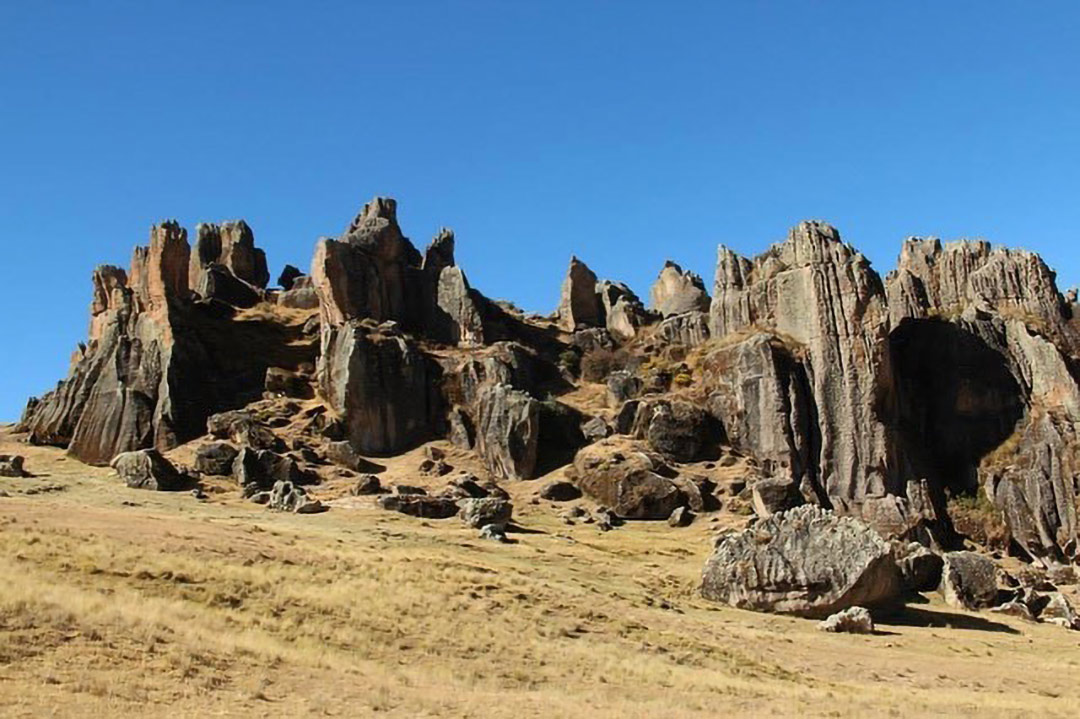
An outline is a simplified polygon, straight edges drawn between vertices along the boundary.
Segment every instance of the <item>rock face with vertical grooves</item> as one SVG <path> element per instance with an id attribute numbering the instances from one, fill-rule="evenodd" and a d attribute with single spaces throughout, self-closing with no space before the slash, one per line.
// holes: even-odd
<path id="1" fill-rule="evenodd" d="M 319 374 L 321 394 L 344 421 L 347 439 L 354 448 L 363 454 L 385 455 L 397 453 L 427 440 L 431 435 L 438 409 L 434 392 L 435 374 L 429 361 L 413 342 L 402 336 L 366 327 L 361 321 L 351 320 L 342 325 L 323 329 Z"/>
<path id="2" fill-rule="evenodd" d="M 377 198 L 364 206 L 339 237 L 317 242 L 310 276 L 293 269 L 282 275 L 283 291 L 268 290 L 267 260 L 244 221 L 199 225 L 194 250 L 175 221 L 154 226 L 148 246 L 136 248 L 128 270 L 102 265 L 93 274 L 89 338 L 74 354 L 68 378 L 44 397 L 29 402 L 19 426 L 32 442 L 61 445 L 82 461 L 105 465 L 120 453 L 152 448 L 166 450 L 205 433 L 209 416 L 289 393 L 318 402 L 304 424 L 361 460 L 364 454 L 394 454 L 438 436 L 477 453 L 495 477 L 532 477 L 568 463 L 582 446 L 615 428 L 662 453 L 668 463 L 719 462 L 741 454 L 754 475 L 785 489 L 781 503 L 761 501 L 768 511 L 803 501 L 859 518 L 887 537 L 948 548 L 957 541 L 947 498 L 983 494 L 1007 531 L 993 540 L 1009 551 L 1050 566 L 1076 560 L 1080 548 L 1076 477 L 1080 475 L 1080 309 L 1075 294 L 1059 294 L 1054 274 L 1037 255 L 978 242 L 943 244 L 931 238 L 906 241 L 896 270 L 883 283 L 868 261 L 823 222 L 801 222 L 784 241 L 751 260 L 720 247 L 712 300 L 698 277 L 668 262 L 653 288 L 651 312 L 625 284 L 603 280 L 574 257 L 563 284 L 557 326 L 478 293 L 456 262 L 454 232 L 441 229 L 422 254 L 402 233 L 394 200 Z M 608 386 L 610 407 L 583 406 L 582 360 Z M 267 426 L 245 444 L 280 443 Z M 624 493 L 628 514 L 641 514 L 633 487 Z M 282 383 L 297 378 L 296 393 Z"/>
<path id="3" fill-rule="evenodd" d="M 1075 559 L 1078 551 L 1077 490 L 1075 477 L 1080 473 L 1080 455 L 1076 436 L 1080 415 L 1080 388 L 1077 383 L 1080 342 L 1068 302 L 1057 290 L 1054 274 L 1036 254 L 992 247 L 986 242 L 941 243 L 937 240 L 913 238 L 904 243 L 897 269 L 886 278 L 893 326 L 891 337 L 898 379 L 905 460 L 934 484 L 958 491 L 984 491 L 1006 523 L 1011 538 L 1029 557 L 1051 564 Z"/>
<path id="4" fill-rule="evenodd" d="M 815 494 L 850 500 L 870 495 L 903 492 L 886 418 L 892 383 L 888 341 L 889 318 L 884 285 L 863 256 L 844 243 L 835 229 L 822 223 L 805 222 L 792 229 L 786 241 L 751 261 L 720 248 L 711 313 L 712 338 L 736 337 L 750 333 L 765 333 L 777 338 L 783 349 L 750 348 L 740 359 L 738 351 L 728 360 L 757 363 L 777 381 L 753 391 L 762 398 L 757 409 L 767 411 L 766 430 L 757 437 L 752 431 L 744 440 L 749 448 L 789 462 L 798 479 L 811 485 Z M 749 395 L 726 400 L 725 406 L 747 408 L 758 400 Z M 736 414 L 726 417 L 725 424 L 748 424 Z"/>
<path id="5" fill-rule="evenodd" d="M 188 285 L 192 261 L 186 231 L 173 221 L 152 227 L 149 245 L 135 248 L 130 271 L 106 265 L 94 270 L 89 339 L 74 355 L 69 376 L 53 391 L 31 404 L 20 425 L 32 443 L 66 446 L 73 457 L 90 464 L 105 465 L 121 453 L 150 448 L 164 451 L 205 433 L 208 415 L 244 405 L 260 397 L 267 367 L 307 359 L 300 348 L 287 346 L 287 333 L 260 325 L 233 323 L 228 307 L 222 313 L 196 303 Z"/>

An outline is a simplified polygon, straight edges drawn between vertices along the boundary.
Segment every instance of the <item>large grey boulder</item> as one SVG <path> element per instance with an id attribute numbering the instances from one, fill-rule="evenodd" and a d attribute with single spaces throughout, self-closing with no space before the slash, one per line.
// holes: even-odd
<path id="1" fill-rule="evenodd" d="M 277 483 L 282 482 L 297 485 L 305 483 L 308 479 L 295 460 L 286 455 L 281 455 L 269 450 L 259 450 L 246 447 L 239 451 L 233 462 L 232 475 L 247 495 L 260 490 L 269 490 Z"/>
<path id="2" fill-rule="evenodd" d="M 993 606 L 997 601 L 998 592 L 997 583 L 997 569 L 992 560 L 973 551 L 947 552 L 943 557 L 943 564 L 940 589 L 947 604 L 954 607 L 964 609 L 979 609 Z"/>
<path id="3" fill-rule="evenodd" d="M 535 477 L 540 429 L 539 425 L 540 403 L 529 395 L 504 384 L 485 387 L 480 393 L 476 434 L 476 449 L 492 476 L 496 478 L 517 479 L 527 479 Z"/>
<path id="4" fill-rule="evenodd" d="M 156 450 L 149 449 L 123 453 L 115 457 L 111 465 L 127 486 L 132 488 L 162 491 L 175 491 L 184 489 L 190 481 Z"/>
<path id="5" fill-rule="evenodd" d="M 890 546 L 868 527 L 854 518 L 837 516 L 814 505 L 806 505 L 761 520 L 746 530 L 722 536 L 705 566 L 701 591 L 705 598 L 745 609 L 823 618 L 841 610 L 856 606 L 872 608 L 893 606 L 901 601 L 903 588 Z"/>

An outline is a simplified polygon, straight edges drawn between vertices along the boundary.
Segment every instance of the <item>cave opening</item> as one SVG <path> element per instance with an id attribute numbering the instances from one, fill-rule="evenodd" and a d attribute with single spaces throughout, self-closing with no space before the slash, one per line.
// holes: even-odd
<path id="1" fill-rule="evenodd" d="M 1025 412 L 1025 395 L 1009 368 L 1006 357 L 977 334 L 960 325 L 937 319 L 918 320 L 906 319 L 890 334 L 890 348 L 897 385 L 897 421 L 906 461 L 915 477 L 928 479 L 939 499 L 954 495 L 974 495 L 978 488 L 978 467 L 981 460 L 1011 436 Z"/>

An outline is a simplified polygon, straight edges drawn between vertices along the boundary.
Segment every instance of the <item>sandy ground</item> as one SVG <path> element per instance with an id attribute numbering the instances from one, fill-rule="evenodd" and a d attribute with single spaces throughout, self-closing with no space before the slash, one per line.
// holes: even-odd
<path id="1" fill-rule="evenodd" d="M 605 535 L 591 525 L 566 526 L 551 503 L 530 504 L 536 483 L 511 483 L 520 528 L 507 546 L 483 541 L 456 520 L 424 521 L 380 511 L 368 499 L 336 502 L 331 512 L 310 516 L 280 515 L 238 500 L 227 486 L 203 503 L 189 495 L 128 490 L 107 469 L 87 468 L 54 449 L 16 445 L 7 429 L 0 431 L 0 453 L 23 453 L 33 479 L 0 479 L 0 628 L 0 715 L 19 717 L 399 716 L 506 717 L 924 716 L 930 715 L 1075 717 L 1080 713 L 1080 633 L 1006 617 L 949 610 L 935 597 L 882 624 L 874 636 L 829 635 L 816 631 L 814 621 L 750 613 L 709 604 L 696 595 L 699 573 L 718 524 L 703 520 L 686 529 L 636 522 Z"/>

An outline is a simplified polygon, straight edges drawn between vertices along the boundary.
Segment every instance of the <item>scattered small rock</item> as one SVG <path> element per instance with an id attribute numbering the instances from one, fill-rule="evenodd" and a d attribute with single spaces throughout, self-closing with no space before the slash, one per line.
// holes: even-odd
<path id="1" fill-rule="evenodd" d="M 668 524 L 673 527 L 685 527 L 690 525 L 693 521 L 695 517 L 694 513 L 687 507 L 683 506 L 675 509 L 667 520 Z"/>
<path id="2" fill-rule="evenodd" d="M 195 469 L 202 474 L 220 476 L 227 476 L 232 473 L 232 469 L 238 450 L 227 442 L 218 441 L 201 445 L 196 451 L 195 464 Z"/>
<path id="3" fill-rule="evenodd" d="M 119 454 L 110 464 L 127 486 L 132 488 L 165 491 L 182 490 L 189 480 L 183 475 L 164 457 L 157 450 L 147 449 Z"/>
<path id="4" fill-rule="evenodd" d="M 428 519 L 444 519 L 452 517 L 458 514 L 459 508 L 455 500 L 451 498 L 409 494 L 395 494 L 393 495 L 384 495 L 378 499 L 379 506 L 384 509 L 401 513 L 411 516 Z"/>
<path id="5" fill-rule="evenodd" d="M 291 512 L 299 514 L 311 514 L 326 511 L 327 507 L 319 501 L 308 496 L 304 488 L 287 481 L 278 481 L 270 491 L 267 503 L 270 509 L 285 512 Z"/>
<path id="6" fill-rule="evenodd" d="M 351 496 L 356 496 L 375 495 L 385 493 L 378 476 L 371 474 L 366 474 L 360 476 L 355 484 L 350 491 Z"/>
<path id="7" fill-rule="evenodd" d="M 573 484 L 567 481 L 555 480 L 544 485 L 540 490 L 539 497 L 546 500 L 557 502 L 561 502 L 572 501 L 578 499 L 582 496 L 582 492 Z"/>
<path id="8" fill-rule="evenodd" d="M 506 526 L 512 518 L 513 506 L 509 501 L 503 499 L 489 498 L 462 499 L 458 503 L 462 520 L 468 525 L 475 528 L 481 528 L 488 525 Z"/>
<path id="9" fill-rule="evenodd" d="M 29 477 L 29 475 L 24 468 L 25 457 L 17 455 L 0 455 L 0 477 L 17 478 Z"/>
<path id="10" fill-rule="evenodd" d="M 871 614 L 866 608 L 855 606 L 832 615 L 818 624 L 817 628 L 821 631 L 837 633 L 870 634 L 874 633 L 874 624 Z"/>

